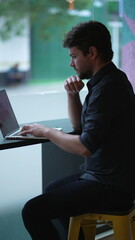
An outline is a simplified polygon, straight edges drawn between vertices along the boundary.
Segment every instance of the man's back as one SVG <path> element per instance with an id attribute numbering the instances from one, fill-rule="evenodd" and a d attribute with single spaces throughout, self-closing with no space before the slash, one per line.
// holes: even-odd
<path id="1" fill-rule="evenodd" d="M 87 174 L 85 177 L 104 183 L 117 186 L 122 188 L 126 191 L 130 190 L 128 185 L 135 181 L 135 174 L 132 173 L 132 169 L 135 169 L 135 162 L 133 159 L 134 150 L 135 128 L 135 98 L 132 87 L 127 78 L 125 74 L 119 70 L 111 63 L 102 69 L 90 80 L 88 84 L 89 92 L 84 105 L 83 114 L 83 122 L 84 128 L 83 132 L 81 136 L 82 141 L 89 146 L 89 148 L 93 153 L 91 157 L 86 159 L 85 164 L 84 170 Z M 85 140 L 87 137 L 87 141 Z"/>

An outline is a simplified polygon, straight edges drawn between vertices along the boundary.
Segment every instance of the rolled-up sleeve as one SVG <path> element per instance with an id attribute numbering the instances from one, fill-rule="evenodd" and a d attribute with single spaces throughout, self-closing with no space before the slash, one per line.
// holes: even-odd
<path id="1" fill-rule="evenodd" d="M 107 122 L 105 120 L 106 114 L 95 114 L 97 115 L 92 115 L 88 117 L 85 118 L 85 124 L 83 128 L 82 133 L 80 136 L 80 137 L 81 142 L 85 145 L 85 147 L 89 149 L 91 153 L 93 153 L 98 149 L 100 148 L 104 140 L 106 133 L 107 127 Z M 106 123 L 104 126 L 105 121 Z"/>
<path id="2" fill-rule="evenodd" d="M 80 135 L 80 139 L 83 144 L 89 149 L 92 154 L 98 149 L 100 149 L 104 143 L 104 141 L 108 138 L 111 125 L 113 124 L 113 119 L 116 118 L 116 114 L 119 114 L 120 108 L 118 105 L 117 101 L 117 97 L 112 94 L 112 92 L 111 88 L 103 88 L 97 91 L 93 91 L 92 94 L 87 96 L 83 107 L 82 116 L 82 134 Z"/>

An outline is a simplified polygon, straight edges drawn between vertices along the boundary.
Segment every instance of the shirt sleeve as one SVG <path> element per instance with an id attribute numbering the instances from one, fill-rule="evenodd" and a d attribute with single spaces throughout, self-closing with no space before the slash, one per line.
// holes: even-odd
<path id="1" fill-rule="evenodd" d="M 102 146 L 107 130 L 108 126 L 107 122 L 105 125 L 105 114 L 94 114 L 90 116 L 85 118 L 86 121 L 84 126 L 83 129 L 81 136 L 80 134 L 80 139 L 83 144 L 89 149 L 91 153 L 93 153 Z"/>
<path id="2" fill-rule="evenodd" d="M 104 87 L 100 89 L 101 90 L 97 89 L 88 97 L 90 98 L 86 97 L 82 114 L 83 123 L 82 134 L 80 135 L 80 139 L 81 141 L 90 151 L 93 154 L 96 150 L 101 148 L 105 142 L 105 141 L 109 141 L 109 139 L 111 135 L 110 131 L 114 128 L 116 123 L 119 118 L 123 116 L 121 113 L 126 108 L 126 104 L 124 98 L 124 93 L 122 93 L 118 90 L 116 90 L 116 86 L 110 86 L 112 85 L 105 87 Z"/>

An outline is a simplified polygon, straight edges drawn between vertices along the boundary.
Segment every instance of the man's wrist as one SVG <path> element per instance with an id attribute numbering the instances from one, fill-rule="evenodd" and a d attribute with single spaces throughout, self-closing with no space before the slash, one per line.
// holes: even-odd
<path id="1" fill-rule="evenodd" d="M 79 95 L 79 92 L 67 92 L 68 97 L 69 96 L 74 96 L 72 97 L 77 96 Z"/>

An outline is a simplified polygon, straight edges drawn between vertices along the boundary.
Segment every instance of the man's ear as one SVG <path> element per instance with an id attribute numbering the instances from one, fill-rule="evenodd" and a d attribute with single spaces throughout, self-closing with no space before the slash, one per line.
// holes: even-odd
<path id="1" fill-rule="evenodd" d="M 96 56 L 97 58 L 98 53 L 97 48 L 95 46 L 91 46 L 89 49 L 89 53 L 92 59 L 93 57 L 93 60 Z"/>

